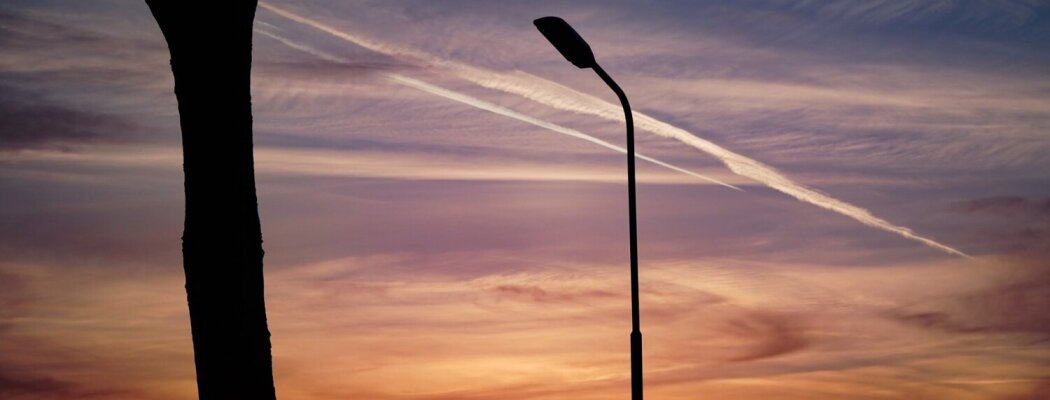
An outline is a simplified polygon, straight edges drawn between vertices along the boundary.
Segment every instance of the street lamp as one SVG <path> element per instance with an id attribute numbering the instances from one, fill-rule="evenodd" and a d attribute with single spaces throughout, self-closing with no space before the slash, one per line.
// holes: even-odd
<path id="1" fill-rule="evenodd" d="M 624 109 L 627 135 L 627 144 L 629 215 L 630 259 L 632 314 L 632 331 L 630 336 L 632 400 L 643 400 L 642 379 L 642 337 L 640 328 L 639 311 L 637 237 L 636 207 L 634 132 L 633 119 L 628 99 L 617 83 L 598 65 L 589 46 L 579 34 L 566 22 L 558 17 L 549 16 L 533 21 L 536 27 L 566 59 L 579 68 L 591 68 L 617 95 Z"/>

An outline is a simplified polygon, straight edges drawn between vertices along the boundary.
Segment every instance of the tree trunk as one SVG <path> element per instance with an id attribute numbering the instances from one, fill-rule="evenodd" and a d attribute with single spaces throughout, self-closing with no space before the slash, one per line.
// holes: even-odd
<path id="1" fill-rule="evenodd" d="M 269 336 L 265 312 L 262 262 L 263 254 L 253 167 L 250 83 L 252 28 L 257 2 L 242 0 L 199 2 L 171 0 L 146 0 L 165 37 L 170 51 L 183 140 L 186 206 L 183 254 L 199 396 L 201 400 L 238 399 L 275 399 Z"/>

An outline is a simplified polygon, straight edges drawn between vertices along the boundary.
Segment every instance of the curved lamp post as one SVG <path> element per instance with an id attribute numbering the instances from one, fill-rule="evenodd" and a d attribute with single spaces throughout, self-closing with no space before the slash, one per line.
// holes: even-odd
<path id="1" fill-rule="evenodd" d="M 642 379 L 642 337 L 640 328 L 639 311 L 637 237 L 635 173 L 634 129 L 632 115 L 628 99 L 617 83 L 598 65 L 589 46 L 573 28 L 561 18 L 550 16 L 534 20 L 534 24 L 538 29 L 565 58 L 580 69 L 592 68 L 598 75 L 617 95 L 624 109 L 627 135 L 627 143 L 629 214 L 630 260 L 632 315 L 632 331 L 630 336 L 632 400 L 643 400 Z"/>

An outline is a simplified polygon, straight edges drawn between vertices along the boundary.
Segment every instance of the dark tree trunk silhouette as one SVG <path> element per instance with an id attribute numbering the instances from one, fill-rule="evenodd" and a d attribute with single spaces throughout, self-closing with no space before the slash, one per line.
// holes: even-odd
<path id="1" fill-rule="evenodd" d="M 263 285 L 263 254 L 253 166 L 250 84 L 252 28 L 257 2 L 241 0 L 206 2 L 167 0 L 146 0 L 167 42 L 170 53 L 183 141 L 186 203 L 183 255 L 199 394 L 199 399 L 275 399 L 269 336 L 266 320 Z"/>

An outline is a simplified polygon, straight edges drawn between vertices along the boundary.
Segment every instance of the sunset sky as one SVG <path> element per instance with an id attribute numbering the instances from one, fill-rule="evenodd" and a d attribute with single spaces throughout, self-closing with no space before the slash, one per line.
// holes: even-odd
<path id="1" fill-rule="evenodd" d="M 574 68 L 535 30 L 532 19 L 556 14 L 573 25 L 629 96 L 636 112 L 638 163 L 639 243 L 646 394 L 649 399 L 874 399 L 1030 400 L 1050 398 L 1050 50 L 1050 4 L 1040 0 L 614 1 L 263 1 L 256 14 L 252 85 L 257 184 L 266 258 L 266 292 L 278 398 L 408 400 L 628 399 L 630 316 L 623 120 L 616 97 L 592 71 Z M 12 1 L 0 3 L 0 399 L 189 399 L 196 391 L 181 254 L 183 186 L 180 133 L 167 47 L 145 3 L 134 1 Z"/>

